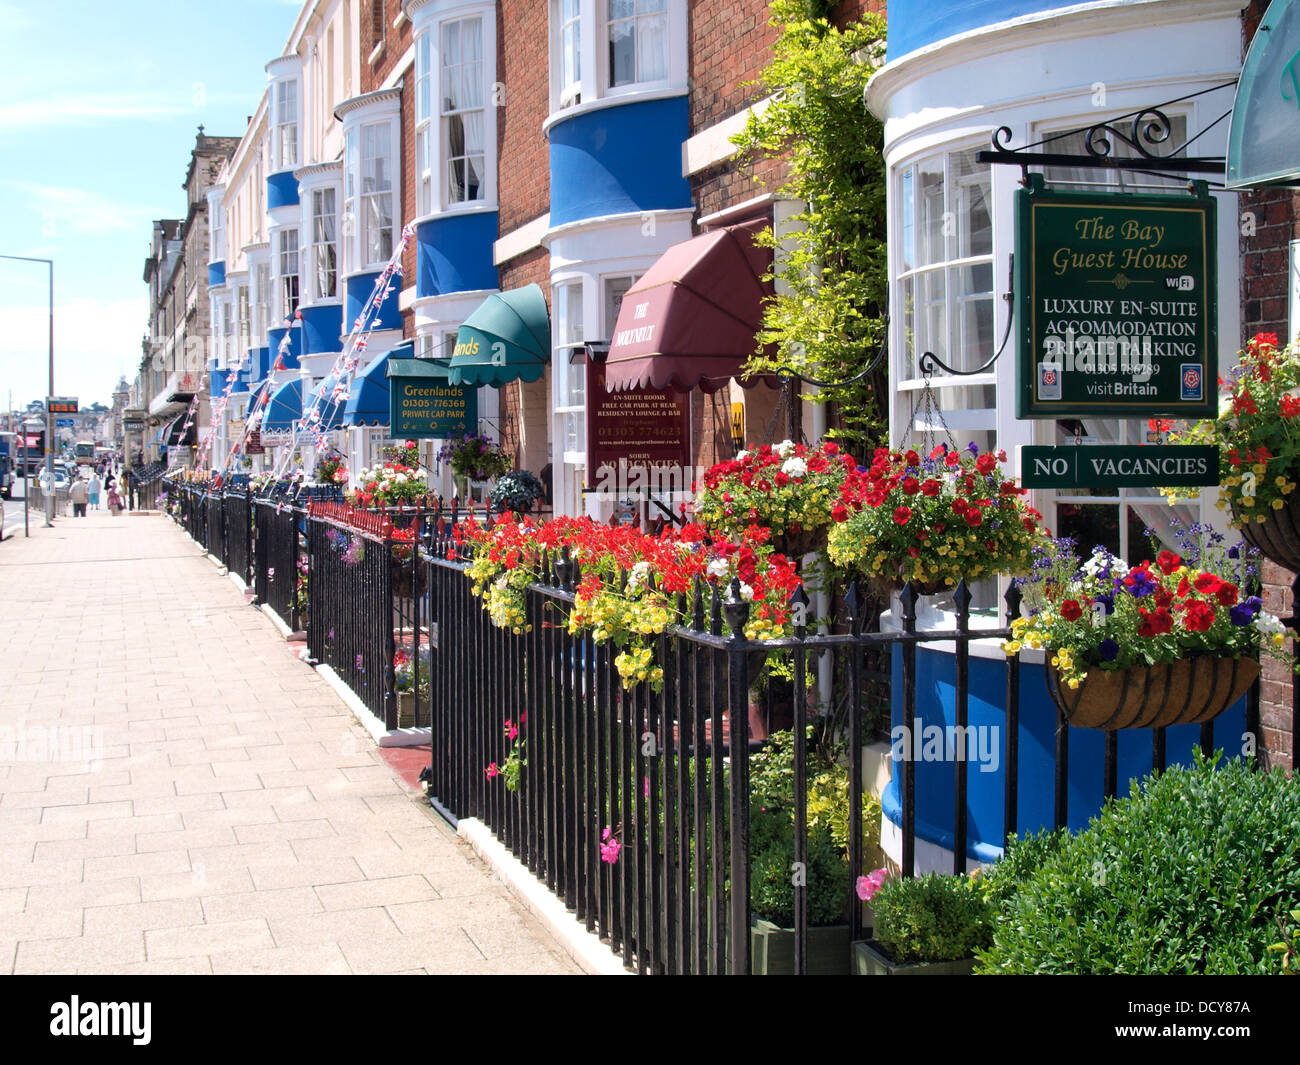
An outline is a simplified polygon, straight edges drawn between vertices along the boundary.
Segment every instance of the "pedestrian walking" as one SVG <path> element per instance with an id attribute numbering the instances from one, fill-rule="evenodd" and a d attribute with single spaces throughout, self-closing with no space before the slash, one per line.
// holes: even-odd
<path id="1" fill-rule="evenodd" d="M 86 516 L 89 493 L 87 484 L 78 472 L 69 489 L 69 498 L 73 508 L 73 516 Z"/>
<path id="2" fill-rule="evenodd" d="M 115 484 L 111 483 L 107 490 L 107 504 L 111 512 L 114 517 L 120 516 L 123 508 L 122 500 L 118 492 Z"/>
<path id="3" fill-rule="evenodd" d="M 96 471 L 91 477 L 87 485 L 89 497 L 89 504 L 92 509 L 98 509 L 100 505 L 100 496 L 102 485 L 100 474 Z"/>

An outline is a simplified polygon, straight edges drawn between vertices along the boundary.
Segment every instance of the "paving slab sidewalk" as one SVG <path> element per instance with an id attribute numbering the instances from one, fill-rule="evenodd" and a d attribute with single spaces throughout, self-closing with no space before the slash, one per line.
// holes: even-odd
<path id="1" fill-rule="evenodd" d="M 322 679 L 293 657 L 270 624 L 167 517 L 92 513 L 0 544 L 0 973 L 572 973 L 579 970 L 544 929 L 379 755 L 372 741 Z"/>

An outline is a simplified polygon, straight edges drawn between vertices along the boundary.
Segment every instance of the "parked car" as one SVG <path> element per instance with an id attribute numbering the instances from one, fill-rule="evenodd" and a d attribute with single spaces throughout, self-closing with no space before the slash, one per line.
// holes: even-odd
<path id="1" fill-rule="evenodd" d="M 55 488 L 56 492 L 65 492 L 70 487 L 71 479 L 65 467 L 57 464 L 53 470 Z M 43 492 L 49 492 L 49 475 L 47 471 L 42 469 L 38 477 L 38 485 Z"/>

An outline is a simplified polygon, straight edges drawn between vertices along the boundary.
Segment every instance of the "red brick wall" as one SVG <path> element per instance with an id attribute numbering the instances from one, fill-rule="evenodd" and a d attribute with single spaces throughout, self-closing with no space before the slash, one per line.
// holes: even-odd
<path id="1" fill-rule="evenodd" d="M 769 0 L 699 0 L 691 5 L 689 36 L 691 84 L 690 117 L 692 135 L 742 111 L 766 95 L 766 91 L 755 82 L 770 59 L 778 30 L 769 23 Z M 740 169 L 730 160 L 692 176 L 692 190 L 702 217 L 773 190 L 785 179 L 784 167 L 780 159 L 769 159 Z M 833 19 L 840 27 L 870 11 L 885 11 L 881 0 L 845 0 L 833 10 Z"/>
<path id="2" fill-rule="evenodd" d="M 361 69 L 360 74 L 360 93 L 379 90 L 402 59 L 413 41 L 412 26 L 409 19 L 403 19 L 400 26 L 394 28 L 393 23 L 401 9 L 401 0 L 364 0 L 360 14 Z M 399 239 L 402 226 L 414 218 L 416 209 L 414 143 L 414 64 L 402 76 L 398 153 L 401 218 L 395 219 L 394 241 Z M 416 275 L 416 248 L 413 240 L 402 257 L 403 278 L 400 287 L 414 287 Z M 372 17 L 377 6 L 382 7 L 384 48 L 373 64 L 369 61 L 375 44 L 372 34 Z M 403 313 L 403 336 L 414 337 L 413 311 Z"/>
<path id="3" fill-rule="evenodd" d="M 498 176 L 499 232 L 505 234 L 549 211 L 549 146 L 541 128 L 549 113 L 548 5 L 542 0 L 500 0 L 497 30 L 498 77 L 504 88 L 504 99 L 497 113 Z"/>
<path id="4" fill-rule="evenodd" d="M 549 305 L 551 293 L 549 278 L 549 253 L 545 248 L 538 247 L 511 260 L 499 268 L 500 286 L 503 291 L 535 283 L 541 287 Z M 520 449 L 522 414 L 520 407 L 520 388 L 513 384 L 501 390 L 501 407 L 502 443 L 518 465 L 530 460 L 534 465 L 525 467 L 537 472 L 545 463 L 544 449 L 534 449 L 526 461 Z M 540 382 L 526 385 L 523 391 L 534 402 L 544 403 L 549 418 L 550 405 L 549 372 Z"/>
<path id="5" fill-rule="evenodd" d="M 1238 227 L 1241 258 L 1242 344 L 1258 332 L 1275 332 L 1282 343 L 1288 335 L 1288 246 L 1291 239 L 1300 239 L 1300 197 L 1286 190 L 1261 190 L 1240 195 Z M 1293 721 L 1292 700 L 1293 674 L 1273 659 L 1264 659 L 1260 706 L 1262 757 L 1266 766 L 1293 769 Z M 1293 606 L 1291 583 L 1295 575 L 1272 563 L 1265 563 L 1263 573 L 1266 610 L 1283 617 L 1291 615 Z M 1267 0 L 1252 0 L 1243 12 L 1243 58 L 1268 6 Z"/>

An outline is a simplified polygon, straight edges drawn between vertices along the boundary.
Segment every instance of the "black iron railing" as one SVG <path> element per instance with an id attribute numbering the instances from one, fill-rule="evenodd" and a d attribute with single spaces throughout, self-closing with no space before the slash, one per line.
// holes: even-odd
<path id="1" fill-rule="evenodd" d="M 246 492 L 231 489 L 224 492 L 222 497 L 225 531 L 223 560 L 229 573 L 235 574 L 247 585 L 250 581 L 252 557 L 251 547 L 253 530 L 251 501 Z"/>
<path id="2" fill-rule="evenodd" d="M 893 662 L 893 726 L 907 736 L 919 735 L 918 705 L 938 683 L 952 708 L 950 723 L 960 738 L 972 719 L 972 641 L 1007 638 L 1008 627 L 972 629 L 971 598 L 963 582 L 953 594 L 952 629 L 918 632 L 915 589 L 902 590 L 898 632 L 867 631 L 879 604 L 849 586 L 831 623 L 817 625 L 803 590 L 796 590 L 791 612 L 804 622 L 787 638 L 756 643 L 743 637 L 750 607 L 732 590 L 696 586 L 683 622 L 657 637 L 655 653 L 664 675 L 660 691 L 644 683 L 626 689 L 613 661 L 618 650 L 566 625 L 581 571 L 565 557 L 547 558 L 541 579 L 525 590 L 526 631 L 515 633 L 494 627 L 465 574 L 467 561 L 450 535 L 456 515 L 422 511 L 367 513 L 332 504 L 310 504 L 307 514 L 283 502 L 259 499 L 252 506 L 251 578 L 258 598 L 297 629 L 296 581 L 305 564 L 310 657 L 330 666 L 389 729 L 412 723 L 430 730 L 429 798 L 448 819 L 478 819 L 593 932 L 637 972 L 692 973 L 749 972 L 751 965 L 751 760 L 768 733 L 791 727 L 794 767 L 791 867 L 809 869 L 808 789 L 806 720 L 833 732 L 846 753 L 849 811 L 859 811 L 868 788 L 861 752 L 872 737 L 868 671 L 880 657 Z M 1019 824 L 1022 794 L 1030 788 L 1053 799 L 1047 823 L 1068 823 L 1071 729 L 1057 712 L 1054 732 L 1032 735 L 1022 724 L 1022 665 L 1013 657 L 985 662 L 984 698 L 1003 702 L 997 731 L 1003 779 L 1002 839 L 1037 824 Z M 943 846 L 956 873 L 967 869 L 972 830 L 988 840 L 989 825 L 971 825 L 969 759 L 960 755 L 947 770 L 953 798 Z M 918 766 L 907 756 L 892 759 L 898 794 L 898 866 L 908 876 L 918 868 Z M 809 884 L 793 880 L 795 970 L 807 971 Z M 203 492 L 181 487 L 181 524 L 201 543 L 210 521 Z M 780 655 L 789 667 L 782 708 L 769 682 L 765 700 L 750 696 L 755 673 Z M 414 655 L 408 685 L 417 698 L 413 723 L 400 719 L 395 657 L 408 648 Z M 870 857 L 860 817 L 849 816 L 847 850 L 853 877 L 868 871 Z M 1051 753 L 1050 789 L 1041 775 L 1029 785 L 1020 770 L 1026 742 Z M 1118 791 L 1118 739 L 1110 733 L 1097 771 L 1107 796 Z M 943 644 L 952 671 L 939 681 L 918 664 L 919 651 Z M 863 936 L 863 912 L 850 884 L 843 901 L 851 939 Z M 1166 766 L 1166 730 L 1149 730 L 1152 769 Z M 242 497 L 227 491 L 224 515 L 228 554 Z M 1258 689 L 1247 698 L 1246 731 L 1259 734 Z M 514 791 L 502 779 L 513 751 L 524 760 Z M 1005 619 L 1020 615 L 1015 589 L 1006 598 Z M 1212 724 L 1198 733 L 1202 750 L 1213 748 Z M 804 716 L 815 692 L 824 698 L 815 715 Z"/>

